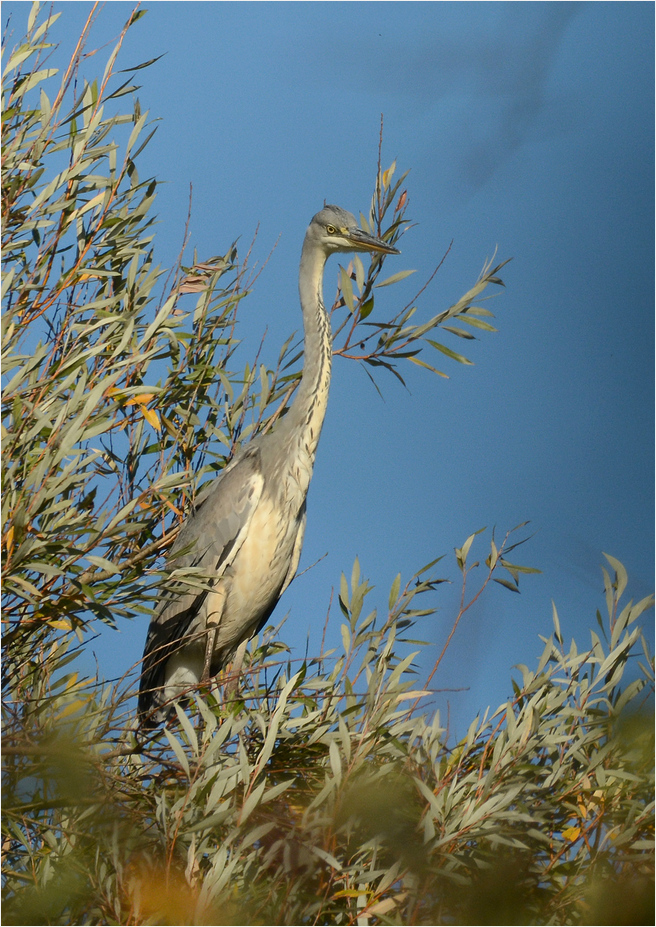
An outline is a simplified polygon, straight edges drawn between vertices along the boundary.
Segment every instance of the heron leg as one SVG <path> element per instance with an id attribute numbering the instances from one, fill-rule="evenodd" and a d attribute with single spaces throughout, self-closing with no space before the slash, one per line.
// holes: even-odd
<path id="1" fill-rule="evenodd" d="M 206 627 L 207 631 L 204 662 L 201 680 L 201 685 L 207 685 L 211 678 L 211 663 L 217 634 L 225 606 L 227 590 L 224 584 L 220 583 L 217 588 L 208 595 L 207 602 L 207 610 Z"/>
<path id="2" fill-rule="evenodd" d="M 248 644 L 248 638 L 241 642 L 235 653 L 232 663 L 230 676 L 226 684 L 225 693 L 226 700 L 230 700 L 238 695 L 239 683 L 239 679 L 245 654 Z"/>
<path id="3" fill-rule="evenodd" d="M 217 630 L 215 624 L 208 629 L 206 640 L 206 645 L 203 668 L 200 684 L 203 685 L 207 685 L 210 680 L 210 672 L 211 662 Z"/>

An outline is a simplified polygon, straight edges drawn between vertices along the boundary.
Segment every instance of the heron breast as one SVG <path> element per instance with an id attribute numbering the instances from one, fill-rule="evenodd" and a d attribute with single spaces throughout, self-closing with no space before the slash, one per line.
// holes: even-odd
<path id="1" fill-rule="evenodd" d="M 299 525 L 297 519 L 285 512 L 281 512 L 268 495 L 263 494 L 250 522 L 246 536 L 232 564 L 225 609 L 217 637 L 216 649 L 221 649 L 250 635 L 263 615 L 273 606 L 288 573 Z"/>

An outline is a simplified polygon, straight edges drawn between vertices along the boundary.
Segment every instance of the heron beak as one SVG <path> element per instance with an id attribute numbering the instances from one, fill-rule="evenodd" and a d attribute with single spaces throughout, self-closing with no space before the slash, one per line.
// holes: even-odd
<path id="1" fill-rule="evenodd" d="M 346 236 L 351 244 L 353 245 L 355 250 L 389 254 L 400 254 L 401 252 L 381 239 L 372 236 L 358 228 L 353 229 L 349 229 Z"/>

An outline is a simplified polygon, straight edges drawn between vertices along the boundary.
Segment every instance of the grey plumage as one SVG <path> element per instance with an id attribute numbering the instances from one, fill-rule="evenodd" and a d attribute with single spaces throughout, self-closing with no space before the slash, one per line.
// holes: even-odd
<path id="1" fill-rule="evenodd" d="M 201 494 L 169 553 L 167 565 L 171 570 L 195 568 L 204 577 L 211 577 L 209 592 L 185 584 L 173 585 L 150 625 L 145 645 L 139 699 L 139 714 L 142 726 L 149 727 L 165 719 L 172 701 L 218 672 L 241 645 L 241 656 L 248 640 L 266 623 L 282 594 L 294 577 L 299 561 L 305 525 L 305 502 L 326 407 L 331 374 L 332 334 L 322 295 L 323 271 L 327 258 L 334 252 L 368 251 L 382 253 L 399 253 L 395 248 L 359 229 L 353 215 L 335 206 L 327 206 L 311 219 L 303 245 L 299 276 L 299 287 L 304 329 L 304 369 L 294 402 L 272 433 L 251 440 Z"/>

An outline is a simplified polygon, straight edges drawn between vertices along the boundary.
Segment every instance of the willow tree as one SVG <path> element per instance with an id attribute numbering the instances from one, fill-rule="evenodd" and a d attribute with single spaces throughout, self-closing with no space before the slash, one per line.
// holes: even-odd
<path id="1" fill-rule="evenodd" d="M 416 677 L 414 623 L 434 609 L 435 564 L 393 583 L 385 606 L 371 607 L 372 590 L 356 562 L 339 584 L 342 650 L 294 660 L 271 627 L 253 642 L 239 702 L 228 712 L 221 701 L 221 678 L 147 745 L 137 741 L 132 718 L 135 674 L 114 688 L 75 672 L 75 659 L 99 623 L 118 624 L 138 613 L 149 614 L 167 582 L 162 559 L 196 493 L 252 435 L 272 427 L 292 397 L 300 376 L 300 347 L 288 339 L 273 370 L 256 362 L 237 369 L 235 321 L 256 277 L 228 235 L 222 255 L 187 258 L 186 240 L 177 267 L 162 269 L 155 264 L 153 222 L 157 181 L 138 175 L 139 157 L 154 131 L 136 96 L 138 72 L 152 61 L 122 72 L 116 65 L 124 37 L 145 14 L 134 11 L 96 79 L 85 73 L 95 5 L 64 69 L 46 68 L 53 14 L 33 4 L 23 40 L 5 49 L 3 84 L 3 504 L 4 919 L 6 923 L 604 923 L 641 922 L 652 873 L 652 753 L 644 699 L 653 688 L 639 617 L 652 602 L 624 603 L 626 573 L 613 557 L 605 574 L 606 611 L 586 648 L 566 646 L 557 620 L 534 669 L 522 667 L 506 705 L 473 720 L 464 740 L 452 747 L 429 700 L 441 657 L 426 680 Z M 394 285 L 406 271 L 385 278 L 383 262 L 367 270 L 357 258 L 340 273 L 332 312 L 335 352 L 363 363 L 375 377 L 414 363 L 433 371 L 435 351 L 447 363 L 467 360 L 449 344 L 492 330 L 490 310 L 475 304 L 500 271 L 489 264 L 461 300 L 424 322 L 415 321 L 416 302 L 390 310 Z M 524 568 L 514 561 L 522 526 L 499 540 L 471 536 L 455 551 L 463 598 L 451 630 L 492 581 L 516 591 Z M 406 179 L 378 158 L 366 227 L 397 240 L 408 225 Z M 177 581 L 203 584 L 203 577 L 182 574 Z"/>

